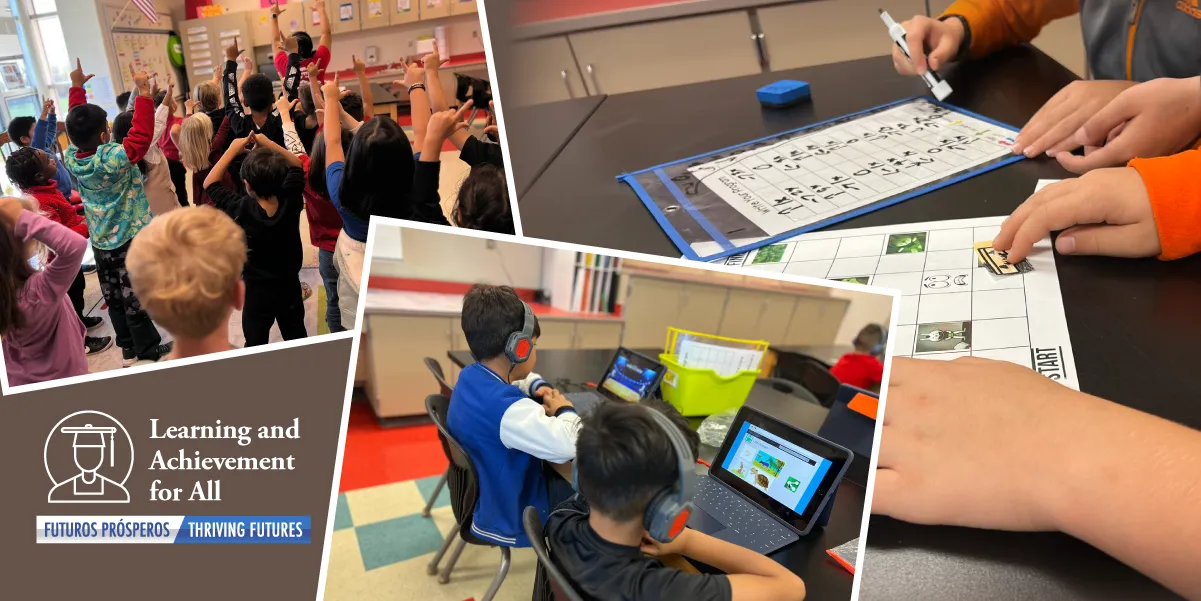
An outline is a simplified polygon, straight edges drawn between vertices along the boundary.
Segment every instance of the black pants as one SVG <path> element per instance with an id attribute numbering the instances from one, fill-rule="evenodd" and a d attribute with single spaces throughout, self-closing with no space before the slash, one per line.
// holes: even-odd
<path id="1" fill-rule="evenodd" d="M 278 321 L 281 334 L 285 340 L 290 340 L 308 337 L 304 321 L 305 315 L 299 279 L 292 279 L 285 281 L 246 281 L 246 294 L 242 317 L 242 325 L 247 347 L 268 344 L 271 326 Z"/>
<path id="2" fill-rule="evenodd" d="M 84 295 L 86 288 L 86 283 L 85 276 L 81 267 L 75 279 L 66 293 L 78 315 L 82 321 L 85 302 Z"/>
<path id="3" fill-rule="evenodd" d="M 178 201 L 181 207 L 189 207 L 186 179 L 187 168 L 179 161 L 167 159 L 171 179 L 176 191 Z"/>
<path id="4" fill-rule="evenodd" d="M 132 350 L 138 358 L 158 358 L 150 354 L 161 344 L 161 337 L 148 314 L 141 306 L 131 286 L 125 263 L 130 244 L 129 242 L 116 249 L 110 250 L 94 249 L 97 266 L 97 273 L 102 293 L 107 304 L 111 323 L 116 335 L 116 343 L 124 350 Z"/>

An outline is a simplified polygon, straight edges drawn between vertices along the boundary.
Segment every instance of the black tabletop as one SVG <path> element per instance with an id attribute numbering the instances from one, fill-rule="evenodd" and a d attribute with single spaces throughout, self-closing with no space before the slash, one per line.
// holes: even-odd
<path id="1" fill-rule="evenodd" d="M 888 58 L 875 58 L 796 70 L 608 97 L 520 202 L 526 235 L 671 256 L 681 255 L 632 192 L 614 179 L 619 174 L 724 147 L 926 92 L 918 78 L 897 76 Z M 1194 310 L 1201 291 L 1201 256 L 1173 262 L 1056 256 L 1057 267 L 1081 390 L 1201 430 L 1201 370 L 1197 370 L 1192 341 L 1201 336 L 1201 313 Z M 861 591 L 863 600 L 907 598 L 940 599 L 1054 598 L 1059 599 L 1176 598 L 1163 588 L 1093 548 L 1061 534 L 1030 534 L 919 526 L 872 517 Z M 1075 76 L 1033 47 L 1022 46 L 943 72 L 955 90 L 948 102 L 1019 127 L 1048 99 Z M 1022 161 L 831 227 L 841 229 L 938 220 L 1007 215 L 1031 194 L 1037 179 L 1071 176 L 1050 159 Z M 763 110 L 754 99 L 754 89 L 781 78 L 810 81 L 813 101 L 786 111 Z"/>
<path id="2" fill-rule="evenodd" d="M 778 352 L 795 353 L 809 356 L 830 365 L 834 364 L 844 355 L 853 351 L 854 347 L 848 344 L 833 344 L 831 345 L 802 345 L 798 346 L 782 345 L 771 345 L 771 349 Z"/>
<path id="3" fill-rule="evenodd" d="M 511 171 L 519 199 L 523 195 L 602 103 L 605 95 L 597 95 L 507 110 L 504 115 L 506 130 L 522 133 L 509 136 Z"/>
<path id="4" fill-rule="evenodd" d="M 787 567 L 803 579 L 807 590 L 807 600 L 847 601 L 851 596 L 853 576 L 827 556 L 826 551 L 858 537 L 860 532 L 865 499 L 865 487 L 844 478 L 835 495 L 828 525 L 823 529 L 817 529 L 800 541 L 770 555 L 772 559 Z M 538 350 L 535 371 L 549 382 L 581 383 L 598 380 L 608 366 L 616 349 L 593 350 Z M 830 411 L 825 408 L 784 394 L 765 386 L 755 385 L 745 403 L 800 429 L 816 433 Z M 468 351 L 449 351 L 448 358 L 460 368 L 474 361 Z M 710 462 L 717 453 L 716 448 L 702 444 L 701 458 Z M 658 356 L 659 349 L 633 349 L 649 356 Z M 704 571 L 710 568 L 697 566 Z"/>

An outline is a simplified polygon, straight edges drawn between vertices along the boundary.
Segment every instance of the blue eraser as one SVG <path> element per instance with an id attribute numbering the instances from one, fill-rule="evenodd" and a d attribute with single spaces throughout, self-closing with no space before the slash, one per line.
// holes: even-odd
<path id="1" fill-rule="evenodd" d="M 786 107 L 807 100 L 810 96 L 810 88 L 808 83 L 800 81 L 783 80 L 771 84 L 757 90 L 757 97 L 761 104 L 775 108 Z"/>

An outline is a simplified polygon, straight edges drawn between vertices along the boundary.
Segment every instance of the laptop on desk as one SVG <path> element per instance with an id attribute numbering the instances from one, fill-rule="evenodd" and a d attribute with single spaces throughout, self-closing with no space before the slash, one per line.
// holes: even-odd
<path id="1" fill-rule="evenodd" d="M 788 425 L 757 410 L 745 406 L 739 410 L 707 476 L 698 478 L 689 527 L 762 554 L 768 554 L 796 541 L 810 532 L 827 506 L 854 457 L 850 450 Z"/>
<path id="2" fill-rule="evenodd" d="M 590 412 L 602 402 L 611 401 L 638 402 L 653 395 L 666 371 L 666 367 L 657 361 L 639 353 L 622 347 L 618 349 L 598 384 L 596 391 L 573 392 L 564 395 L 573 405 L 577 414 L 584 415 Z"/>

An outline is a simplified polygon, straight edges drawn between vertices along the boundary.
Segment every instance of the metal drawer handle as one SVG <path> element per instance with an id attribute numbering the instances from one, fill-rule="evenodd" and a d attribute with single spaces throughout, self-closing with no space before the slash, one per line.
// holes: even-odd
<path id="1" fill-rule="evenodd" d="M 573 92 L 569 81 L 568 74 L 566 70 L 561 70 L 561 77 L 566 88 L 570 98 L 576 98 Z"/>

